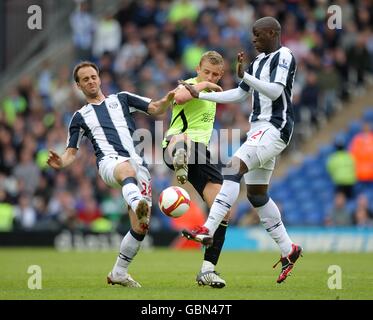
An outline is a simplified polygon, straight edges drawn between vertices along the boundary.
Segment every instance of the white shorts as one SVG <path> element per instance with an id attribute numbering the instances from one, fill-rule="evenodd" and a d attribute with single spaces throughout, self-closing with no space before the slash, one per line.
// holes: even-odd
<path id="1" fill-rule="evenodd" d="M 100 160 L 99 165 L 99 173 L 104 182 L 109 186 L 115 188 L 120 188 L 122 187 L 116 180 L 114 176 L 114 170 L 117 165 L 128 160 L 136 172 L 136 177 L 138 182 L 138 186 L 142 195 L 147 201 L 150 206 L 152 205 L 152 197 L 151 178 L 150 174 L 148 170 L 145 166 L 139 164 L 128 157 L 118 156 L 106 156 Z"/>
<path id="2" fill-rule="evenodd" d="M 269 184 L 269 182 L 275 167 L 275 159 L 287 146 L 280 136 L 280 131 L 267 121 L 259 121 L 251 124 L 251 128 L 247 135 L 247 139 L 243 145 L 238 149 L 234 156 L 239 158 L 247 165 L 249 172 L 244 175 L 245 180 L 245 184 Z"/>

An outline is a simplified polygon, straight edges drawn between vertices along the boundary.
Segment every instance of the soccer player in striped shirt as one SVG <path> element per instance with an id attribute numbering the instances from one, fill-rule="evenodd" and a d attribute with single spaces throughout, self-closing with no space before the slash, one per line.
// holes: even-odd
<path id="1" fill-rule="evenodd" d="M 191 85 L 183 83 L 191 93 L 193 97 L 221 103 L 232 103 L 242 101 L 248 97 L 251 88 L 253 108 L 250 118 L 251 128 L 247 135 L 247 140 L 236 152 L 228 165 L 229 172 L 224 175 L 223 185 L 212 206 L 207 220 L 204 225 L 191 231 L 185 229 L 182 234 L 189 239 L 201 242 L 206 245 L 210 245 L 216 229 L 238 197 L 240 189 L 240 181 L 243 176 L 247 187 L 247 198 L 256 209 L 263 225 L 267 232 L 278 245 L 281 252 L 280 262 L 282 263 L 282 269 L 277 279 L 278 284 L 284 281 L 292 269 L 294 264 L 301 254 L 302 248 L 291 240 L 282 222 L 280 211 L 267 192 L 270 179 L 275 166 L 275 158 L 287 147 L 293 132 L 294 120 L 291 102 L 294 77 L 296 69 L 296 62 L 290 50 L 280 45 L 281 27 L 278 21 L 272 17 L 265 17 L 256 21 L 253 26 L 253 43 L 256 50 L 260 53 L 244 73 L 242 66 L 243 53 L 238 53 L 237 74 L 242 80 L 237 88 L 222 92 L 200 93 Z"/>
<path id="2" fill-rule="evenodd" d="M 108 186 L 121 188 L 123 196 L 130 209 L 129 212 L 131 224 L 131 228 L 121 242 L 119 255 L 113 269 L 108 275 L 107 280 L 109 284 L 118 284 L 129 287 L 141 287 L 128 273 L 129 265 L 137 253 L 148 229 L 151 201 L 151 178 L 143 159 L 136 153 L 132 135 L 135 129 L 135 124 L 131 113 L 137 110 L 153 115 L 163 114 L 172 103 L 174 96 L 174 91 L 170 91 L 165 97 L 156 101 L 127 92 L 121 92 L 105 97 L 100 88 L 101 83 L 98 68 L 93 62 L 85 61 L 75 66 L 73 73 L 74 79 L 78 87 L 83 93 L 87 102 L 82 108 L 75 112 L 71 120 L 68 130 L 67 148 L 61 156 L 50 149 L 47 162 L 53 169 L 61 169 L 71 165 L 76 158 L 77 153 L 82 137 L 86 136 L 92 143 L 97 160 L 98 171 L 101 177 Z"/>

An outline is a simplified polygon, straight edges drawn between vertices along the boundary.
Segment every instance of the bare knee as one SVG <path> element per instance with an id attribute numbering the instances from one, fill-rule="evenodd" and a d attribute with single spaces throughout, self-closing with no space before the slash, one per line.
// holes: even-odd
<path id="1" fill-rule="evenodd" d="M 128 160 L 117 165 L 114 170 L 114 176 L 116 180 L 120 183 L 125 179 L 129 177 L 136 177 L 136 172 L 132 165 L 131 165 Z"/>
<path id="2" fill-rule="evenodd" d="M 220 191 L 222 185 L 218 183 L 216 183 L 208 182 L 204 188 L 203 191 L 203 197 L 209 208 L 211 208 L 213 204 L 216 197 Z"/>

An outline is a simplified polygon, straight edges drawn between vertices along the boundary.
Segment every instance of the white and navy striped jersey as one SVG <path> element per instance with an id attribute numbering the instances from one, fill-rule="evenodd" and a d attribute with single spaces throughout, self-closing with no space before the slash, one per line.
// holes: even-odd
<path id="1" fill-rule="evenodd" d="M 281 84 L 285 87 L 283 93 L 274 101 L 254 89 L 252 93 L 252 112 L 250 116 L 250 121 L 253 122 L 260 120 L 265 120 L 271 122 L 274 126 L 280 130 L 282 140 L 288 144 L 292 134 L 294 125 L 294 118 L 292 104 L 292 89 L 296 68 L 296 63 L 292 52 L 286 47 L 282 47 L 277 50 L 267 55 L 264 52 L 257 56 L 255 60 L 249 66 L 247 73 L 263 81 L 277 83 Z M 251 87 L 242 80 L 239 85 L 244 91 L 249 91 Z"/>
<path id="2" fill-rule="evenodd" d="M 88 137 L 92 143 L 97 159 L 97 164 L 104 156 L 111 155 L 118 155 L 132 158 L 143 163 L 143 161 L 136 153 L 132 135 L 135 130 L 135 123 L 131 113 L 137 110 L 147 113 L 148 107 L 151 99 L 133 94 L 124 91 L 119 93 L 108 96 L 104 101 L 99 104 L 88 104 L 84 106 L 79 110 L 75 112 L 71 120 L 68 131 L 67 148 L 79 148 L 80 143 L 83 136 Z"/>

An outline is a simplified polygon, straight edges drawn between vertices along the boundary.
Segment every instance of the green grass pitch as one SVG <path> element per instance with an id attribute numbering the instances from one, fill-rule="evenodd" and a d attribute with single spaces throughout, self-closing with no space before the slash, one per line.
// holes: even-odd
<path id="1" fill-rule="evenodd" d="M 111 269 L 116 258 L 117 252 L 58 252 L 52 249 L 28 248 L 20 248 L 14 249 L 0 248 L 0 300 L 13 299 L 93 299 L 169 300 L 199 300 L 286 299 L 316 300 L 321 299 L 373 299 L 373 254 L 307 253 L 297 262 L 292 275 L 282 284 L 276 284 L 275 280 L 279 272 L 279 267 L 273 271 L 272 266 L 278 257 L 276 252 L 223 251 L 218 268 L 228 285 L 222 289 L 213 289 L 209 287 L 199 287 L 194 280 L 201 263 L 202 252 L 197 250 L 185 251 L 178 251 L 167 249 L 157 249 L 139 252 L 130 268 L 131 275 L 142 284 L 142 288 L 126 288 L 118 285 L 112 286 L 106 284 L 106 275 Z M 27 271 L 30 265 L 39 265 L 42 271 L 42 290 L 30 290 L 27 286 L 30 275 Z M 328 289 L 328 278 L 334 275 L 327 271 L 330 265 L 338 265 L 342 271 L 342 289 Z"/>

